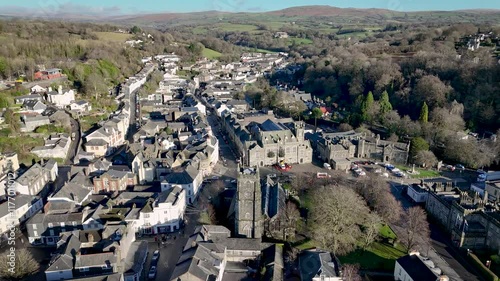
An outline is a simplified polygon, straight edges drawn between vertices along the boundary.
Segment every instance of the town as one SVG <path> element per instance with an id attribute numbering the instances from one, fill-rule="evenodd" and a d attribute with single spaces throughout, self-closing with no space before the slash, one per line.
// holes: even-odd
<path id="1" fill-rule="evenodd" d="M 500 267 L 500 173 L 492 168 L 498 165 L 500 132 L 479 134 L 465 128 L 463 104 L 433 100 L 431 115 L 426 100 L 418 103 L 418 120 L 399 116 L 392 106 L 394 81 L 379 89 L 358 95 L 355 115 L 327 96 L 313 93 L 311 84 L 329 82 L 315 76 L 315 67 L 331 67 L 334 61 L 320 61 L 314 66 L 302 64 L 296 54 L 248 49 L 229 59 L 218 59 L 200 51 L 196 59 L 174 51 L 181 43 L 171 43 L 165 51 L 140 57 L 140 70 L 120 81 L 115 76 L 111 87 L 101 87 L 83 66 L 81 74 L 52 66 L 38 65 L 28 82 L 19 80 L 9 86 L 13 103 L 3 108 L 0 126 L 18 143 L 0 152 L 0 250 L 8 265 L 0 265 L 0 275 L 9 276 L 10 280 L 79 280 L 83 281 L 190 280 L 496 280 Z M 161 44 L 152 33 L 120 30 L 114 33 L 139 34 L 134 38 L 120 43 L 127 50 L 144 48 L 144 44 Z M 457 46 L 469 52 L 481 51 L 485 40 L 499 40 L 492 32 L 463 38 Z M 472 143 L 470 162 L 458 162 L 462 142 Z M 415 88 L 426 88 L 429 75 L 418 78 Z M 289 40 L 288 32 L 280 31 L 273 34 L 274 40 Z M 112 69 L 101 59 L 99 65 L 108 75 Z M 87 75 L 81 84 L 77 75 Z M 196 43 L 185 48 L 196 51 Z M 333 84 L 341 86 L 341 76 Z M 429 138 L 436 148 L 431 151 Z"/>

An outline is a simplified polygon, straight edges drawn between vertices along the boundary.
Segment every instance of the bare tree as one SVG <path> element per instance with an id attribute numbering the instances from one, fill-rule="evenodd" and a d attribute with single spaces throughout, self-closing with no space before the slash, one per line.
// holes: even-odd
<path id="1" fill-rule="evenodd" d="M 427 151 L 418 151 L 415 157 L 415 163 L 424 167 L 429 168 L 433 167 L 434 166 L 438 163 L 438 159 L 437 158 L 432 151 L 427 150 Z"/>
<path id="2" fill-rule="evenodd" d="M 16 249 L 15 254 L 14 261 L 5 253 L 0 256 L 0 275 L 2 278 L 2 280 L 20 280 L 30 275 L 31 275 L 39 270 L 39 265 L 37 261 L 33 257 L 31 253 L 26 249 Z M 12 264 L 14 267 L 13 269 Z"/>
<path id="3" fill-rule="evenodd" d="M 319 246 L 330 251 L 340 255 L 348 253 L 355 249 L 358 241 L 362 238 L 363 234 L 361 227 L 364 225 L 365 221 L 364 215 L 370 212 L 364 201 L 356 192 L 349 188 L 341 186 L 327 186 L 314 189 L 311 193 L 312 207 L 310 211 L 308 222 L 311 232 L 312 238 L 319 243 Z"/>
<path id="4" fill-rule="evenodd" d="M 342 280 L 347 281 L 362 281 L 362 278 L 359 272 L 360 267 L 359 264 L 344 264 L 341 268 L 342 276 Z"/>
<path id="5" fill-rule="evenodd" d="M 399 224 L 399 233 L 398 237 L 401 242 L 405 247 L 408 252 L 412 250 L 425 250 L 428 248 L 428 244 L 430 240 L 430 233 L 429 224 L 427 220 L 426 213 L 422 208 L 417 206 L 418 207 L 411 207 L 405 211 Z"/>
<path id="6" fill-rule="evenodd" d="M 363 236 L 361 241 L 362 245 L 362 248 L 366 250 L 368 247 L 370 245 L 376 240 L 379 235 L 379 231 L 382 223 L 382 220 L 379 215 L 373 212 L 366 214 L 366 217 L 363 229 Z"/>

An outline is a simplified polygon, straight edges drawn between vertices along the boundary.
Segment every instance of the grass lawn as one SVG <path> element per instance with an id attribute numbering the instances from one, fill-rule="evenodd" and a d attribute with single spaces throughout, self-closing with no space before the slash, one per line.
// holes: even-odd
<path id="1" fill-rule="evenodd" d="M 249 24 L 238 24 L 226 23 L 222 23 L 215 26 L 215 29 L 218 29 L 223 31 L 232 32 L 249 32 L 257 30 L 258 28 L 257 26 Z"/>
<path id="2" fill-rule="evenodd" d="M 214 59 L 219 57 L 223 55 L 221 53 L 211 49 L 207 48 L 206 47 L 203 51 L 202 55 L 208 59 Z"/>
<path id="3" fill-rule="evenodd" d="M 297 249 L 301 251 L 304 250 L 310 249 L 316 247 L 315 242 L 312 240 L 307 240 L 307 241 L 303 243 L 296 246 Z"/>
<path id="4" fill-rule="evenodd" d="M 397 168 L 406 173 L 412 178 L 428 178 L 439 177 L 440 175 L 440 173 L 438 171 L 430 170 L 420 168 L 416 168 L 414 169 L 420 173 L 413 175 L 406 172 L 412 170 L 412 168 L 407 166 L 401 165 L 395 165 Z"/>
<path id="5" fill-rule="evenodd" d="M 396 235 L 390 227 L 391 226 L 386 225 L 382 225 L 379 231 L 379 235 L 383 238 L 391 239 L 395 239 L 397 237 Z"/>
<path id="6" fill-rule="evenodd" d="M 111 42 L 124 42 L 128 40 L 131 36 L 130 34 L 119 33 L 113 32 L 96 32 L 96 34 L 100 40 Z"/>
<path id="7" fill-rule="evenodd" d="M 395 264 L 395 260 L 402 256 L 406 255 L 403 249 L 396 247 L 380 242 L 375 242 L 370 245 L 366 251 L 362 250 L 357 250 L 345 256 L 338 257 L 342 263 L 359 264 L 362 269 L 369 270 L 376 270 L 393 271 Z"/>
<path id="8" fill-rule="evenodd" d="M 290 37 L 288 40 L 289 44 L 291 45 L 295 42 L 296 45 L 307 44 L 311 44 L 314 42 L 311 39 L 305 38 Z"/>

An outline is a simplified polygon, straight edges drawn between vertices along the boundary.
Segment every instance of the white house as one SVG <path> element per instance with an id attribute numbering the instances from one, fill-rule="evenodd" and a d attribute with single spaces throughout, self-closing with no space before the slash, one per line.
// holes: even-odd
<path id="1" fill-rule="evenodd" d="M 139 214 L 139 217 L 135 225 L 138 232 L 146 234 L 168 233 L 180 229 L 183 218 L 183 216 L 186 206 L 185 190 L 178 186 L 170 189 L 171 190 L 164 191 L 148 206 L 142 209 Z"/>
<path id="2" fill-rule="evenodd" d="M 189 164 L 182 172 L 174 172 L 167 175 L 165 179 L 161 183 L 161 190 L 164 191 L 168 190 L 174 187 L 180 187 L 185 190 L 186 194 L 186 198 L 187 204 L 193 204 L 198 194 L 199 189 L 203 180 L 203 175 L 199 168 L 194 166 L 193 164 Z"/>
<path id="3" fill-rule="evenodd" d="M 419 203 L 425 203 L 427 200 L 428 195 L 428 191 L 417 184 L 411 184 L 413 185 L 408 185 L 407 192 L 407 194 L 414 202 Z"/>
<path id="4" fill-rule="evenodd" d="M 52 134 L 46 139 L 44 146 L 39 146 L 32 149 L 30 152 L 42 158 L 57 158 L 66 159 L 69 149 L 71 145 L 71 138 L 66 134 Z"/>
<path id="5" fill-rule="evenodd" d="M 32 166 L 15 180 L 14 185 L 16 192 L 22 194 L 34 196 L 41 192 L 45 188 L 49 182 L 53 182 L 57 177 L 58 173 L 58 169 L 57 162 L 52 159 L 46 162 L 45 164 L 42 160 L 41 164 L 36 163 Z"/>
<path id="6" fill-rule="evenodd" d="M 30 88 L 30 90 L 31 93 L 42 93 L 46 92 L 46 88 L 43 87 L 38 85 L 36 85 Z"/>
<path id="7" fill-rule="evenodd" d="M 63 91 L 62 86 L 60 85 L 57 92 L 56 91 L 52 91 L 52 90 L 49 86 L 49 90 L 47 94 L 47 101 L 54 104 L 56 106 L 60 108 L 64 108 L 69 105 L 73 102 L 75 101 L 75 94 L 74 90 Z"/>
<path id="8" fill-rule="evenodd" d="M 70 110 L 80 112 L 88 112 L 92 110 L 92 107 L 90 103 L 86 101 L 82 100 L 81 101 L 77 101 L 70 104 L 69 107 Z"/>
<path id="9" fill-rule="evenodd" d="M 149 183 L 154 181 L 156 172 L 156 168 L 155 164 L 151 161 L 146 160 L 143 154 L 142 153 L 138 153 L 134 158 L 134 159 L 132 163 L 132 171 L 138 178 L 138 182 L 142 184 Z"/>
<path id="10" fill-rule="evenodd" d="M 43 208 L 43 201 L 40 197 L 20 194 L 10 198 L 8 199 L 10 200 L 0 203 L 0 234 L 7 232 L 11 226 L 17 226 L 30 218 Z"/>

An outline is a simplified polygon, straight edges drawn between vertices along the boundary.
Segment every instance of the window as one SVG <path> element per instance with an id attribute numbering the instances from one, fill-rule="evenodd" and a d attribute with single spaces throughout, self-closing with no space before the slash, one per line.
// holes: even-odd
<path id="1" fill-rule="evenodd" d="M 146 213 L 144 213 L 144 218 L 149 218 L 150 216 L 150 214 Z"/>
<path id="2" fill-rule="evenodd" d="M 89 268 L 87 267 L 86 267 L 79 268 L 79 271 L 82 272 L 88 272 L 89 270 Z"/>
<path id="3" fill-rule="evenodd" d="M 37 229 L 37 225 L 35 224 L 34 223 L 32 227 L 34 231 L 35 230 Z"/>
<path id="4" fill-rule="evenodd" d="M 34 232 L 33 230 L 33 235 L 36 237 L 38 237 L 38 234 L 36 230 Z"/>
<path id="5" fill-rule="evenodd" d="M 54 230 L 51 229 L 49 232 L 50 232 L 50 236 L 54 236 Z M 50 237 L 49 239 L 51 239 Z"/>
<path id="6" fill-rule="evenodd" d="M 76 227 L 77 226 L 77 222 L 75 220 L 74 222 L 73 220 L 72 225 Z"/>
<path id="7" fill-rule="evenodd" d="M 168 214 L 168 211 L 164 211 L 164 214 Z"/>
<path id="8" fill-rule="evenodd" d="M 53 227 L 53 224 L 52 223 L 48 223 L 48 227 L 51 228 Z"/>
<path id="9" fill-rule="evenodd" d="M 65 226 L 65 222 L 60 222 L 60 226 L 63 227 Z"/>

